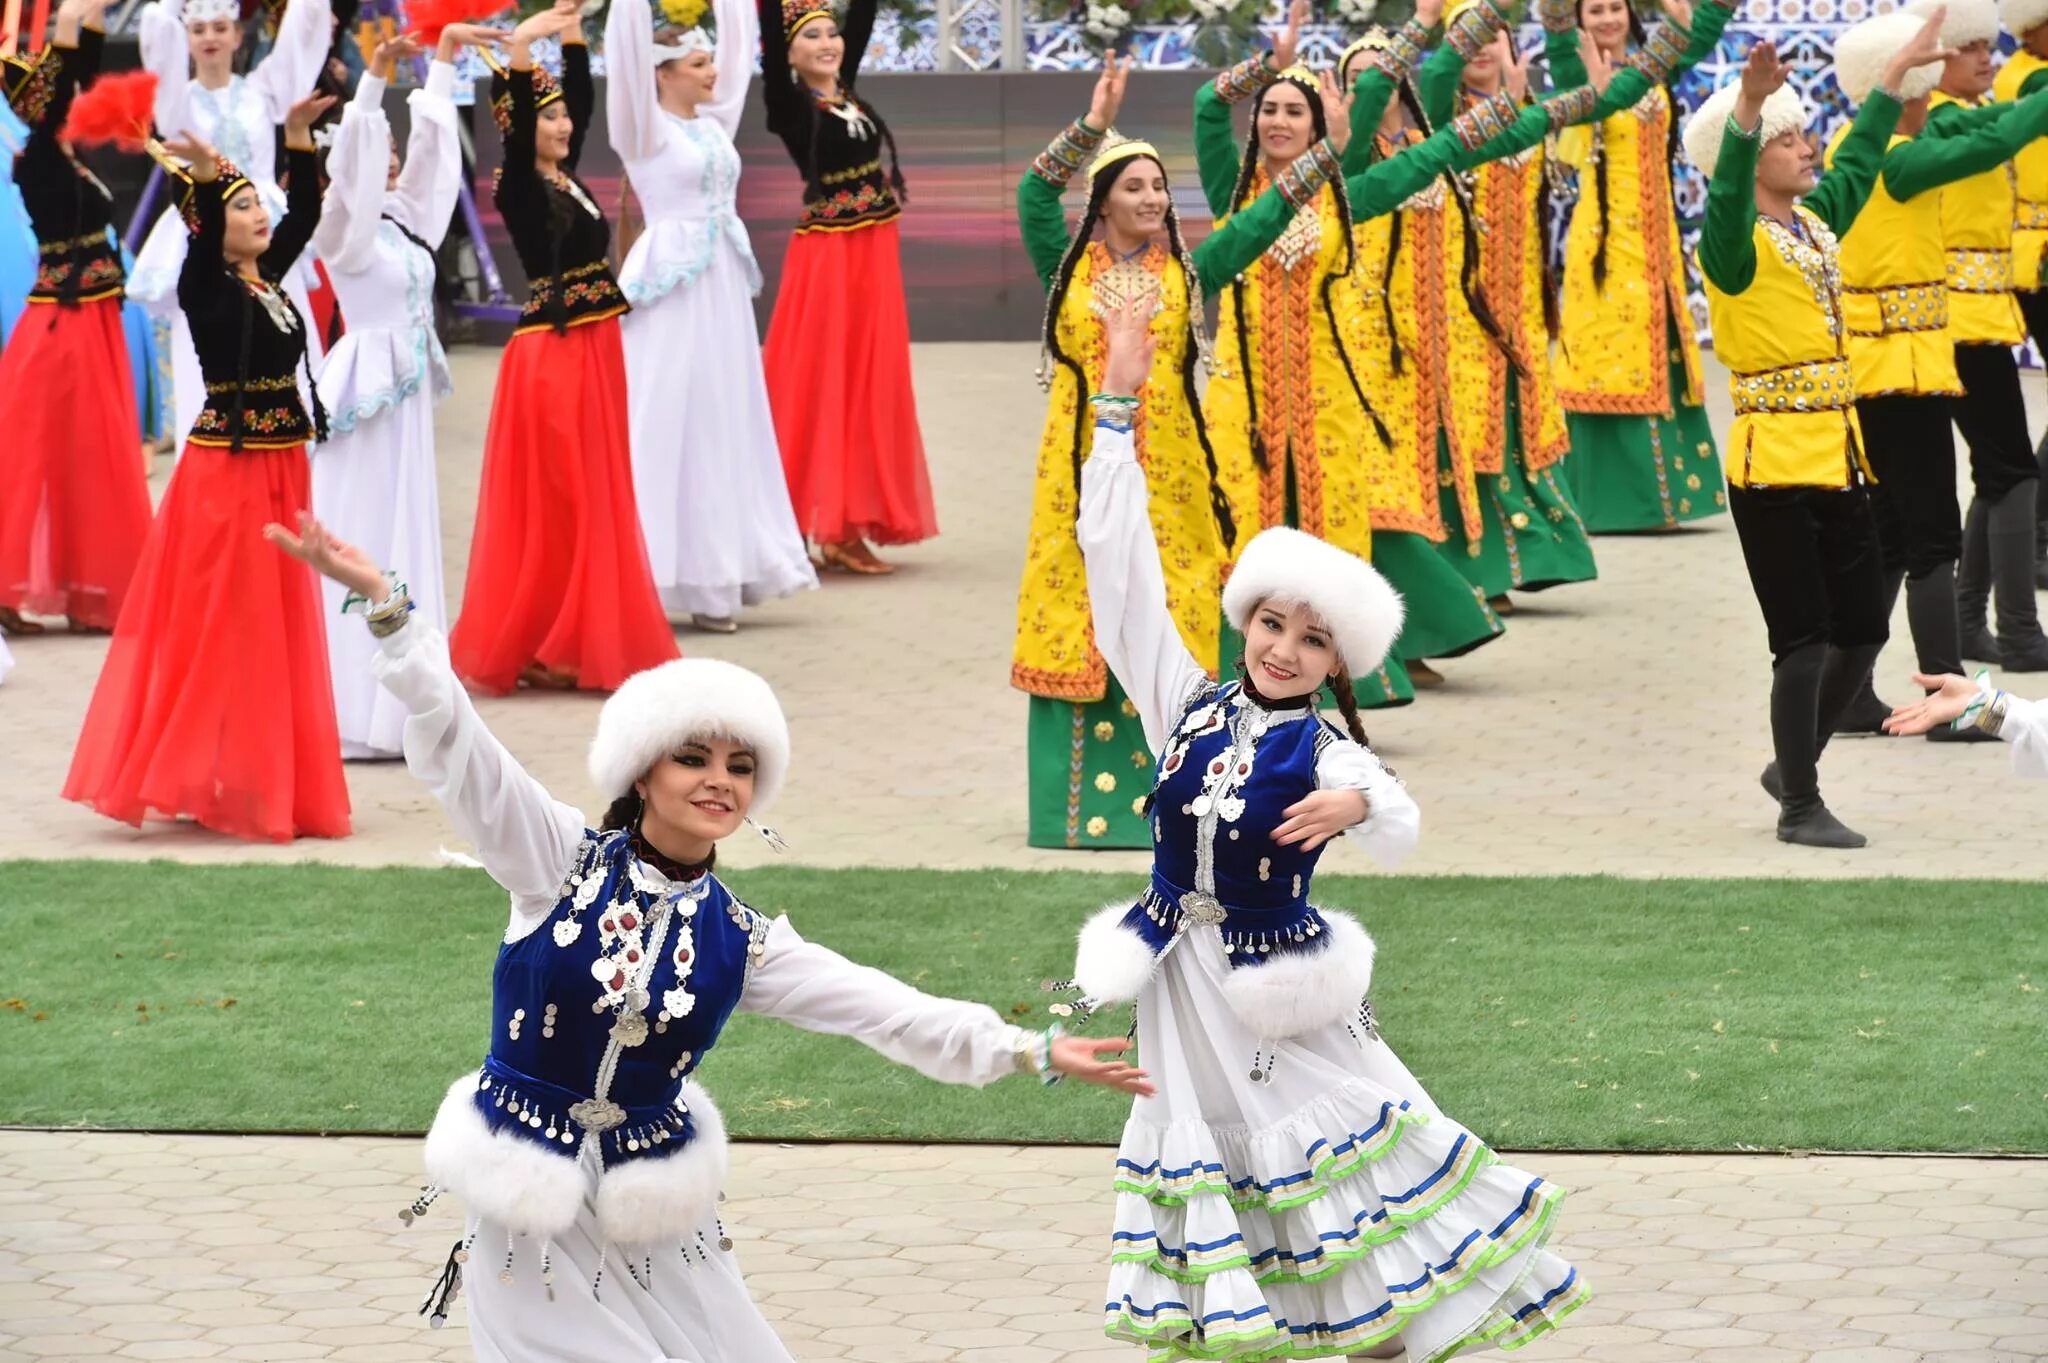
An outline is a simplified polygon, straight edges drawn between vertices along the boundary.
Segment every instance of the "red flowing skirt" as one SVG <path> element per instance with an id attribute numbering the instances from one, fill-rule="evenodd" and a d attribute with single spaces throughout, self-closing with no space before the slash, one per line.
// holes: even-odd
<path id="1" fill-rule="evenodd" d="M 272 521 L 293 527 L 308 502 L 309 467 L 303 446 L 240 452 L 188 443 L 162 500 L 90 704 L 63 794 L 112 818 L 139 826 L 147 815 L 186 816 L 232 837 L 283 842 L 298 836 L 345 837 L 350 822 L 316 574 L 264 541 L 261 530 Z"/>
<path id="2" fill-rule="evenodd" d="M 776 304 L 763 350 L 765 375 L 791 499 L 800 530 L 818 543 L 840 543 L 859 538 L 882 544 L 907 544 L 933 537 L 938 529 L 913 390 L 897 222 L 891 221 L 866 228 L 795 233 L 784 263 Z"/>
<path id="3" fill-rule="evenodd" d="M 678 656 L 679 651 L 654 584 L 640 526 L 632 481 L 623 352 L 616 318 L 555 331 L 515 334 L 502 356 L 489 426 L 465 592 L 449 646 L 457 673 L 481 691 L 508 692 L 531 663 L 574 676 L 579 689 L 612 690 L 634 673 Z"/>
<path id="4" fill-rule="evenodd" d="M 0 452 L 0 606 L 68 618 L 73 624 L 110 630 L 118 617 L 150 527 L 151 513 L 119 296 L 68 307 L 42 303 L 26 308 L 0 359 L 0 409 L 8 426 Z"/>

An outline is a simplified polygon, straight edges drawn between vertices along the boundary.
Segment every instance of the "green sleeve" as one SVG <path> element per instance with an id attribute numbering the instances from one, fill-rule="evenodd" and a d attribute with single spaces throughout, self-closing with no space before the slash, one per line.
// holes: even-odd
<path id="1" fill-rule="evenodd" d="M 1969 131 L 1920 136 L 1893 149 L 1884 159 L 1883 182 L 1893 196 L 1903 200 L 1970 176 L 1997 168 L 2033 140 L 2048 134 L 2048 94 L 2035 94 L 1999 107 L 2007 111 L 2004 119 L 1982 123 Z"/>
<path id="2" fill-rule="evenodd" d="M 1697 252 L 1703 274 L 1717 289 L 1730 296 L 1743 293 L 1754 279 L 1756 264 L 1754 233 L 1756 217 L 1755 176 L 1761 141 L 1759 136 L 1738 134 L 1731 121 L 1722 141 L 1718 162 L 1709 186 L 1707 208 Z"/>
<path id="3" fill-rule="evenodd" d="M 1423 63 L 1417 77 L 1417 88 L 1424 113 L 1431 127 L 1439 127 L 1449 122 L 1457 113 L 1457 97 L 1466 61 L 1448 41 L 1437 47 Z"/>
<path id="4" fill-rule="evenodd" d="M 1734 5 L 1702 0 L 1694 9 L 1687 47 L 1671 74 L 1670 79 L 1674 80 L 1688 72 L 1713 53 L 1734 13 Z"/>
<path id="5" fill-rule="evenodd" d="M 1837 147 L 1832 165 L 1801 202 L 1823 220 L 1839 236 L 1847 233 L 1873 190 L 1884 162 L 1886 147 L 1902 110 L 1898 101 L 1881 91 L 1873 91 L 1866 99 L 1849 131 Z"/>
<path id="6" fill-rule="evenodd" d="M 1580 30 L 1576 26 L 1557 31 L 1545 30 L 1544 52 L 1553 92 L 1561 93 L 1585 84 L 1589 78 L 1579 48 L 1581 37 Z"/>
<path id="7" fill-rule="evenodd" d="M 1197 164 L 1204 195 L 1213 216 L 1222 217 L 1231 210 L 1230 198 L 1238 175 L 1241 154 L 1233 128 L 1230 107 L 1217 95 L 1213 80 L 1204 84 L 1196 95 L 1194 125 Z"/>
<path id="8" fill-rule="evenodd" d="M 2048 89 L 2048 67 L 2034 72 L 2024 80 L 2018 94 L 2022 99 L 2044 89 Z"/>
<path id="9" fill-rule="evenodd" d="M 1549 130 L 1549 116 L 1541 104 L 1524 108 L 1508 128 L 1474 149 L 1466 147 L 1456 122 L 1444 126 L 1422 142 L 1406 148 L 1357 175 L 1347 178 L 1347 188 L 1357 222 L 1389 213 L 1446 171 L 1467 169 L 1541 144 Z"/>
<path id="10" fill-rule="evenodd" d="M 1343 172 L 1347 177 L 1363 172 L 1372 162 L 1378 125 L 1396 89 L 1392 76 L 1369 61 L 1356 77 L 1349 120 L 1350 132 L 1343 160 Z"/>
<path id="11" fill-rule="evenodd" d="M 1990 102 L 1977 106 L 1967 106 L 1951 101 L 1930 107 L 1921 135 L 1955 136 L 1971 131 L 1986 124 L 1995 124 L 2004 118 L 2015 106 L 2009 103 Z"/>
<path id="12" fill-rule="evenodd" d="M 1277 185 L 1272 186 L 1207 236 L 1192 252 L 1203 297 L 1212 295 L 1257 260 L 1286 229 L 1296 213 Z"/>
<path id="13" fill-rule="evenodd" d="M 1026 251 L 1044 288 L 1050 289 L 1056 272 L 1069 244 L 1068 226 L 1062 204 L 1062 190 L 1028 169 L 1021 178 L 1017 193 L 1017 213 L 1020 230 Z"/>

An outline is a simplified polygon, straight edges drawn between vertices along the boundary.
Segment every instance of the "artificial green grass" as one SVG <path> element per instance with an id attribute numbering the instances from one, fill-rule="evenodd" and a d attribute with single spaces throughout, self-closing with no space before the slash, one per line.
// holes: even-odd
<path id="1" fill-rule="evenodd" d="M 1374 996 L 1384 1036 L 1447 1112 L 1506 1148 L 2048 1150 L 2048 1103 L 2039 1040 L 2048 1030 L 2048 940 L 2040 930 L 2041 887 L 2010 883 L 1323 877 L 1318 898 L 1357 909 L 1380 944 Z M 504 894 L 478 871 L 0 862 L 0 1123 L 170 1129 L 419 1131 L 452 1077 L 477 1063 L 487 1040 L 490 965 L 506 916 Z M 788 913 L 805 935 L 935 992 L 985 1000 L 1020 1021 L 1045 1019 L 1040 979 L 1068 974 L 1074 930 L 1089 910 L 1136 891 L 1140 878 L 1102 874 L 772 868 L 735 873 L 734 889 L 761 909 Z M 934 1084 L 847 1041 L 740 1016 L 700 1073 L 738 1137 L 1114 1142 L 1126 1103 L 1102 1091 L 1009 1080 L 982 1091 Z M 1101 1015 L 1092 1031 L 1121 1033 L 1123 1013 Z"/>

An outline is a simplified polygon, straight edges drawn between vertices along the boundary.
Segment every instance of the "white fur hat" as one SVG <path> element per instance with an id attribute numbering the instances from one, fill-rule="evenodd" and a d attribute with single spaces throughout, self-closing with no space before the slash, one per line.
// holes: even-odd
<path id="1" fill-rule="evenodd" d="M 1687 158 L 1710 180 L 1718 161 L 1727 127 L 1740 91 L 1739 79 L 1723 86 L 1705 100 L 1684 126 L 1682 140 Z M 1805 130 L 1810 120 L 1800 96 L 1788 84 L 1768 95 L 1761 112 L 1760 140 L 1766 143 L 1787 132 Z"/>
<path id="2" fill-rule="evenodd" d="M 1353 678 L 1368 675 L 1380 667 L 1399 632 L 1403 618 L 1403 602 L 1384 577 L 1362 559 L 1307 533 L 1277 526 L 1258 533 L 1243 550 L 1222 595 L 1226 617 L 1240 633 L 1246 632 L 1252 613 L 1261 602 L 1269 599 L 1307 606 L 1328 626 L 1339 654 Z"/>
<path id="3" fill-rule="evenodd" d="M 715 659 L 695 657 L 674 660 L 642 671 L 627 679 L 603 705 L 587 759 L 591 778 L 605 801 L 620 798 L 661 759 L 688 741 L 721 738 L 749 745 L 757 761 L 751 813 L 764 813 L 777 796 L 788 769 L 790 740 L 785 714 L 766 680 L 741 666 Z"/>
<path id="4" fill-rule="evenodd" d="M 1935 8 L 1945 6 L 1946 14 L 1942 24 L 1941 41 L 1946 47 L 1961 47 L 1977 41 L 1995 42 L 2000 32 L 2000 15 L 1997 0 L 1912 0 L 1899 11 L 1924 20 Z"/>
<path id="5" fill-rule="evenodd" d="M 1861 105 L 1880 82 L 1893 55 L 1914 38 L 1925 19 L 1896 11 L 1871 17 L 1845 30 L 1835 42 L 1835 79 L 1845 95 L 1855 104 Z M 1908 101 L 1927 95 L 1939 84 L 1945 64 L 1938 60 L 1911 68 L 1901 82 L 1901 97 Z M 2036 0 L 2047 9 L 2048 0 Z"/>
<path id="6" fill-rule="evenodd" d="M 1998 7 L 2000 19 L 2005 29 L 2016 37 L 2020 37 L 2032 29 L 2048 22 L 2048 0 L 1999 0 Z"/>

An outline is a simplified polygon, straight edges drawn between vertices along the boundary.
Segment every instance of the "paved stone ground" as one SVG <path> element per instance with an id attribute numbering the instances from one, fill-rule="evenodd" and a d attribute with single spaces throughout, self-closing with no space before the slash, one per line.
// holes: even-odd
<path id="1" fill-rule="evenodd" d="M 1445 668 L 1453 684 L 1403 711 L 1369 716 L 1375 741 L 1420 798 L 1427 820 L 1414 871 L 1743 875 L 2048 876 L 2048 841 L 2018 836 L 1965 792 L 2002 786 L 2005 756 L 1998 748 L 1877 739 L 1846 741 L 1830 751 L 1823 778 L 1835 808 L 1874 840 L 1863 853 L 1825 853 L 1779 846 L 1770 835 L 1775 810 L 1753 779 L 1769 755 L 1763 710 L 1769 666 L 1731 525 L 1724 518 L 1682 535 L 1599 540 L 1601 581 L 1526 599 L 1506 638 Z M 943 532 L 933 543 L 893 554 L 903 571 L 889 580 L 831 577 L 821 591 L 754 610 L 732 640 L 683 632 L 683 648 L 750 664 L 775 682 L 794 721 L 797 773 L 776 818 L 800 861 L 818 864 L 1142 866 L 1139 854 L 1040 852 L 1024 847 L 1024 697 L 1007 687 L 1009 642 L 1042 404 L 1026 345 L 929 345 L 916 351 L 921 406 Z M 105 645 L 104 640 L 48 636 L 14 642 L 19 667 L 0 691 L 0 856 L 73 855 L 429 864 L 451 836 L 440 813 L 395 763 L 351 768 L 357 834 L 339 842 L 253 848 L 186 825 L 127 830 L 56 797 Z M 456 352 L 457 395 L 440 409 L 441 494 L 452 592 L 462 583 L 495 350 Z M 491 725 L 564 799 L 589 799 L 581 761 L 599 699 L 528 694 L 482 703 Z M 1909 650 L 1895 642 L 1879 664 L 1884 692 L 1903 695 Z M 742 866 L 764 851 L 739 839 L 727 861 Z M 1365 864 L 1343 847 L 1337 865 Z"/>
<path id="2" fill-rule="evenodd" d="M 1599 1291 L 1566 1329 L 1523 1351 L 1533 1363 L 2004 1363 L 2048 1357 L 2048 1163 L 1923 1159 L 1537 1156 L 1525 1162 L 1573 1189 L 1560 1242 Z M 445 1205 L 408 1230 L 393 1215 L 415 1192 L 416 1145 L 392 1140 L 8 1133 L 0 1137 L 0 1359 L 326 1359 L 338 1363 L 454 1363 L 468 1357 L 459 1311 L 444 1332 L 430 1332 L 414 1313 L 460 1225 Z M 727 1218 L 763 1309 L 800 1359 L 904 1363 L 1060 1363 L 1141 1357 L 1098 1336 L 1108 1151 L 982 1147 L 746 1146 L 736 1149 Z"/>

